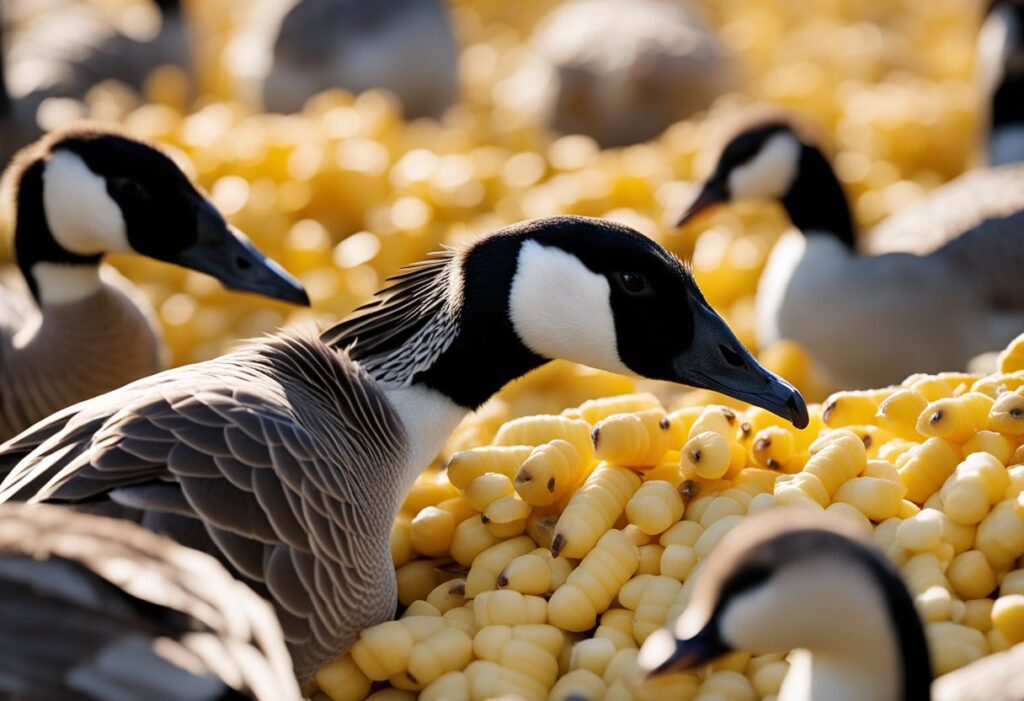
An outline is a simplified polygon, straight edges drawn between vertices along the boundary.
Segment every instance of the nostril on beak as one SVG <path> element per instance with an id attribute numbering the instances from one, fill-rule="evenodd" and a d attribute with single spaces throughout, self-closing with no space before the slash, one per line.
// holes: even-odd
<path id="1" fill-rule="evenodd" d="M 236 265 L 239 269 L 243 270 L 247 270 L 252 267 L 252 263 L 244 258 L 239 256 L 240 257 L 236 257 Z"/>
<path id="2" fill-rule="evenodd" d="M 726 361 L 726 362 L 735 367 L 744 367 L 746 364 L 742 355 L 728 347 L 720 344 L 719 349 Z"/>

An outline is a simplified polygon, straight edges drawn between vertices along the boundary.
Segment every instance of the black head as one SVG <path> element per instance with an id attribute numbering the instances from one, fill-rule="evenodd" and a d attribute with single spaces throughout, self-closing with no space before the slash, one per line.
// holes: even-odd
<path id="1" fill-rule="evenodd" d="M 31 267 L 38 263 L 94 263 L 107 252 L 130 252 L 208 273 L 231 289 L 250 291 L 287 301 L 308 304 L 308 299 L 300 283 L 261 253 L 239 232 L 235 231 L 170 158 L 155 147 L 106 129 L 80 129 L 52 134 L 17 157 L 15 167 L 18 215 L 15 240 L 19 262 L 31 281 Z"/>
<path id="2" fill-rule="evenodd" d="M 1024 0 L 997 0 L 989 4 L 987 15 L 979 33 L 976 54 L 977 83 L 989 111 L 989 162 L 994 165 L 1024 160 Z"/>

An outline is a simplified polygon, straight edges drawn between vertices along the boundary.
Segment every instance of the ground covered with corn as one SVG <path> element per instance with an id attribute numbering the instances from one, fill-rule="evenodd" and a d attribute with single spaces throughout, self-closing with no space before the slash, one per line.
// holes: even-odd
<path id="1" fill-rule="evenodd" d="M 799 432 L 770 415 L 701 391 L 685 394 L 558 362 L 509 387 L 461 427 L 435 465 L 418 480 L 393 531 L 392 545 L 403 618 L 366 631 L 351 652 L 316 677 L 321 691 L 333 699 L 481 699 L 510 694 L 527 699 L 767 699 L 776 693 L 787 668 L 784 656 L 735 654 L 707 669 L 641 686 L 631 671 L 637 648 L 652 631 L 683 609 L 704 557 L 745 514 L 779 505 L 826 510 L 859 523 L 901 568 L 925 621 L 937 673 L 946 672 L 1024 639 L 1024 449 L 1024 360 L 1011 348 L 996 375 L 913 376 L 896 388 L 833 395 L 812 409 L 812 425 Z M 981 3 L 964 0 L 772 0 L 728 0 L 706 4 L 708 19 L 743 66 L 742 88 L 648 143 L 603 151 L 587 136 L 549 134 L 523 108 L 514 75 L 525 64 L 528 33 L 554 1 L 455 0 L 451 9 L 463 50 L 460 68 L 462 99 L 441 122 L 404 122 L 394 101 L 383 93 L 324 93 L 294 116 L 260 114 L 234 99 L 232 72 L 245 55 L 241 28 L 247 4 L 222 0 L 185 1 L 196 36 L 198 83 L 191 96 L 184 76 L 171 69 L 155 73 L 140 97 L 113 83 L 99 85 L 83 103 L 61 102 L 46 113 L 51 128 L 81 117 L 113 120 L 136 135 L 164 143 L 232 221 L 304 281 L 314 304 L 311 312 L 229 292 L 205 276 L 133 257 L 112 261 L 144 290 L 158 312 L 175 364 L 207 359 L 238 341 L 286 325 L 325 325 L 356 307 L 402 264 L 522 219 L 565 213 L 605 217 L 630 224 L 693 263 L 698 283 L 745 343 L 753 347 L 753 293 L 766 256 L 785 222 L 773 207 L 736 207 L 715 215 L 703 231 L 672 228 L 740 108 L 765 101 L 807 114 L 825 135 L 860 226 L 868 227 L 964 170 L 972 162 L 979 124 L 970 71 Z M 816 401 L 837 389 L 823 386 L 798 348 L 787 344 L 761 350 L 761 359 Z"/>

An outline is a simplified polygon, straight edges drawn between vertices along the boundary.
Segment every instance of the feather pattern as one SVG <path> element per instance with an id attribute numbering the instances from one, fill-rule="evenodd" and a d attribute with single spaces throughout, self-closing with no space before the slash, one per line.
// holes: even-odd
<path id="1" fill-rule="evenodd" d="M 211 558 L 125 522 L 73 513 L 59 507 L 6 504 L 0 507 L 0 647 L 0 696 L 28 701 L 48 699 L 147 699 L 169 701 L 224 698 L 235 697 L 287 701 L 300 698 L 283 635 L 270 607 Z"/>
<path id="2" fill-rule="evenodd" d="M 0 499 L 77 504 L 104 513 L 128 513 L 152 528 L 218 557 L 276 604 L 300 680 L 305 683 L 320 666 L 349 646 L 360 629 L 393 616 L 396 589 L 388 542 L 392 504 L 400 503 L 406 447 L 405 430 L 375 380 L 345 355 L 311 339 L 279 336 L 246 346 L 218 359 L 161 373 L 58 413 L 0 448 Z"/>

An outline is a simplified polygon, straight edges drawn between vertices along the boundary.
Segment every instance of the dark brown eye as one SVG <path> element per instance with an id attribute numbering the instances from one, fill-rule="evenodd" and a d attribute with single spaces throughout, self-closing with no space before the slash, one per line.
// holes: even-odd
<path id="1" fill-rule="evenodd" d="M 145 188 L 136 180 L 131 178 L 115 177 L 110 179 L 111 188 L 114 194 L 123 197 L 131 199 L 144 199 L 147 195 Z"/>
<path id="2" fill-rule="evenodd" d="M 628 293 L 636 295 L 642 293 L 647 290 L 648 286 L 647 280 L 640 274 L 632 272 L 623 272 L 618 274 L 618 278 L 621 286 Z"/>

